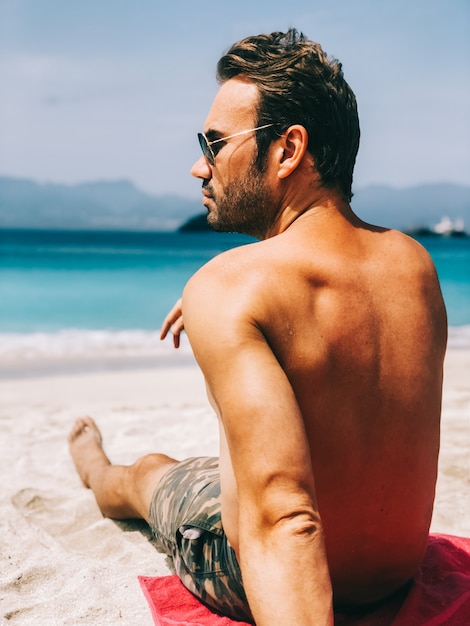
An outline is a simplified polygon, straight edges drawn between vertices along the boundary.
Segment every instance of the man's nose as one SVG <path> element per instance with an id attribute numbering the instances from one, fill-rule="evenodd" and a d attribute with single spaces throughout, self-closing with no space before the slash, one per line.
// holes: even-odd
<path id="1" fill-rule="evenodd" d="M 207 159 L 202 155 L 193 165 L 190 171 L 191 175 L 196 178 L 205 179 L 210 179 L 212 176 L 212 170 L 210 165 Z"/>

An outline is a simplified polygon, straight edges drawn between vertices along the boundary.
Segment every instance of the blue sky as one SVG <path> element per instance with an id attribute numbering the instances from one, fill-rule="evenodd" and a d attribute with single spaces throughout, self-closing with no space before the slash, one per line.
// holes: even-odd
<path id="1" fill-rule="evenodd" d="M 199 197 L 201 185 L 189 176 L 189 167 L 199 155 L 196 134 L 201 128 L 217 87 L 213 73 L 220 54 L 234 41 L 245 36 L 295 27 L 322 44 L 327 52 L 342 61 L 344 72 L 358 99 L 362 138 L 354 185 L 385 184 L 400 187 L 432 182 L 470 183 L 470 2 L 466 0 L 353 0 L 317 1 L 240 0 L 228 3 L 220 1 L 102 0 L 0 0 L 0 174 L 45 181 L 70 183 L 93 180 L 130 179 L 143 190 L 157 194 L 176 194 Z"/>

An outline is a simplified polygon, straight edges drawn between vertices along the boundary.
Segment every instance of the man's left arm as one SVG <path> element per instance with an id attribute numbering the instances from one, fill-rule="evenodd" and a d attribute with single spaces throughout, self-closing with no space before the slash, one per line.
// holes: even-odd
<path id="1" fill-rule="evenodd" d="M 231 300 L 230 290 L 225 290 L 216 316 L 212 315 L 210 328 L 206 322 L 215 305 L 211 297 L 202 298 L 197 287 L 191 286 L 185 293 L 185 325 L 196 357 L 204 374 L 224 427 L 237 486 L 239 543 L 237 553 L 240 562 L 245 590 L 257 626 L 272 626 L 276 624 L 333 625 L 332 594 L 321 523 L 317 505 L 308 441 L 299 407 L 288 379 L 257 325 L 244 314 L 244 307 Z"/>

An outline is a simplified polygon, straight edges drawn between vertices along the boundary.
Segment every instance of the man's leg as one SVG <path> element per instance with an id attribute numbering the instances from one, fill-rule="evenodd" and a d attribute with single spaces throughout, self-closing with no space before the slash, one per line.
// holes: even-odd
<path id="1" fill-rule="evenodd" d="M 91 488 L 98 504 L 104 516 L 116 519 L 142 518 L 148 522 L 148 513 L 152 496 L 161 478 L 177 461 L 163 454 L 150 454 L 143 457 L 130 466 L 112 465 L 103 449 L 101 433 L 92 418 L 86 417 L 77 420 L 69 436 L 69 442 L 70 452 L 76 468 L 81 479 L 85 486 Z"/>

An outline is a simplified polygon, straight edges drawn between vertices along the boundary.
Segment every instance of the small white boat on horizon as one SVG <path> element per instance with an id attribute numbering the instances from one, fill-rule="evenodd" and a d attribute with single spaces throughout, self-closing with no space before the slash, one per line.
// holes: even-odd
<path id="1" fill-rule="evenodd" d="M 453 220 L 447 216 L 443 216 L 438 224 L 432 227 L 432 232 L 442 236 L 465 235 L 465 226 L 463 218 L 457 218 Z"/>

